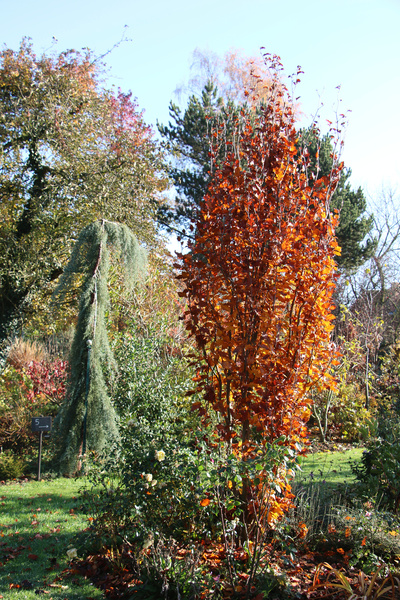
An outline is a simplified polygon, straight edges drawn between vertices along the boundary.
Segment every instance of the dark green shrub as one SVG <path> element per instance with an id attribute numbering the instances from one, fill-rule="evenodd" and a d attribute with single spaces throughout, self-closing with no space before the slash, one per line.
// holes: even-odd
<path id="1" fill-rule="evenodd" d="M 7 480 L 20 478 L 24 472 L 24 468 L 25 464 L 24 460 L 19 457 L 14 455 L 11 451 L 5 451 L 0 453 L 0 480 Z"/>
<path id="2" fill-rule="evenodd" d="M 400 505 L 400 416 L 393 412 L 387 412 L 379 417 L 378 428 L 378 435 L 369 442 L 367 449 L 362 455 L 361 462 L 353 466 L 353 471 L 360 483 L 359 492 L 365 500 L 375 499 L 379 507 L 388 510 L 397 511 Z"/>

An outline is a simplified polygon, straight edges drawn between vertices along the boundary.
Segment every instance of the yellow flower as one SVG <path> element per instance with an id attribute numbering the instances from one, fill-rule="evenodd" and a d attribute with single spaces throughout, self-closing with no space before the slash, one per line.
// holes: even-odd
<path id="1" fill-rule="evenodd" d="M 150 473 L 146 474 L 145 473 L 145 478 L 147 482 L 151 482 L 153 478 L 152 474 L 148 474 Z"/>
<path id="2" fill-rule="evenodd" d="M 163 461 L 165 458 L 165 452 L 162 450 L 160 450 L 156 452 L 155 455 L 156 460 L 161 461 Z"/>

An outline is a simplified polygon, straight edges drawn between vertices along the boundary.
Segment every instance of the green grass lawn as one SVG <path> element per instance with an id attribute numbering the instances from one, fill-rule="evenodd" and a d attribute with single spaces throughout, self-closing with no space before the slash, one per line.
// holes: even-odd
<path id="1" fill-rule="evenodd" d="M 97 600 L 104 597 L 103 593 L 84 578 L 77 575 L 63 579 L 58 577 L 70 562 L 66 551 L 75 547 L 77 534 L 88 526 L 88 516 L 79 512 L 80 502 L 78 495 L 82 482 L 71 479 L 61 478 L 49 481 L 4 484 L 0 486 L 0 597 L 9 600 L 33 600 L 42 594 L 50 600 Z"/>
<path id="2" fill-rule="evenodd" d="M 337 506 L 347 502 L 354 494 L 355 478 L 351 468 L 352 463 L 360 460 L 364 448 L 354 448 L 349 450 L 339 451 L 320 452 L 301 457 L 300 461 L 301 471 L 298 471 L 291 487 L 297 499 L 298 505 L 306 506 L 309 513 L 309 517 L 312 521 L 312 513 L 315 512 L 315 518 L 324 519 L 330 512 L 332 506 Z"/>
<path id="3" fill-rule="evenodd" d="M 311 454 L 301 458 L 301 472 L 296 476 L 296 480 L 301 482 L 305 485 L 313 483 L 325 484 L 329 487 L 333 488 L 341 484 L 350 484 L 355 479 L 351 469 L 351 464 L 356 461 L 359 461 L 363 452 L 364 448 L 353 448 L 349 450 L 329 452 L 322 452 Z"/>

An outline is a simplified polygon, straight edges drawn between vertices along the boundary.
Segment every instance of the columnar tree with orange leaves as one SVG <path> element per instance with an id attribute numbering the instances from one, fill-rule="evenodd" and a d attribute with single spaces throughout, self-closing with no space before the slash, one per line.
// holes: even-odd
<path id="1" fill-rule="evenodd" d="M 215 173 L 201 207 L 194 240 L 180 260 L 180 278 L 184 284 L 183 294 L 187 300 L 186 322 L 189 333 L 195 338 L 199 352 L 197 390 L 204 393 L 205 403 L 203 414 L 217 413 L 219 435 L 246 460 L 264 445 L 285 436 L 286 443 L 293 448 L 301 442 L 309 415 L 309 390 L 314 384 L 333 386 L 328 370 L 332 355 L 330 333 L 333 328 L 332 299 L 335 283 L 335 255 L 340 253 L 333 231 L 338 217 L 330 213 L 329 202 L 338 178 L 340 166 L 334 167 L 330 178 L 324 177 L 310 185 L 307 175 L 307 159 L 296 155 L 296 134 L 293 111 L 288 93 L 276 76 L 269 97 L 254 111 L 244 112 L 238 126 L 238 142 Z"/>

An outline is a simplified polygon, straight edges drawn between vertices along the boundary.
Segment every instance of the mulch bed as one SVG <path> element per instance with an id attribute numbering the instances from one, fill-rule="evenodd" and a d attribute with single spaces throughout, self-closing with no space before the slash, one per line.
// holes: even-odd
<path id="1" fill-rule="evenodd" d="M 176 598 L 174 592 L 167 596 L 161 594 L 162 580 L 155 584 L 153 579 L 138 578 L 138 566 L 134 555 L 128 550 L 124 550 L 119 556 L 112 559 L 109 553 L 89 556 L 86 560 L 75 560 L 61 575 L 62 579 L 80 576 L 90 579 L 97 587 L 103 590 L 108 600 L 149 599 L 160 597 Z M 350 583 L 354 591 L 357 591 L 358 577 L 358 570 L 348 567 L 342 559 L 342 555 L 332 552 L 321 554 L 309 552 L 292 558 L 281 552 L 269 555 L 268 564 L 276 573 L 284 575 L 285 585 L 279 586 L 268 596 L 268 600 L 320 600 L 324 599 L 335 600 L 346 600 L 349 595 L 341 590 L 324 586 L 312 591 L 313 578 L 318 564 L 325 562 L 343 573 Z M 223 561 L 224 553 L 221 547 L 205 548 L 202 557 L 202 566 L 216 578 L 218 578 L 218 561 Z M 227 583 L 221 595 L 225 598 L 245 598 L 245 586 L 246 580 L 244 575 L 242 589 L 238 588 L 234 592 Z M 264 600 L 264 595 L 254 588 L 251 596 L 252 600 Z M 324 569 L 320 577 L 321 582 L 326 581 L 328 570 Z M 205 599 L 213 597 L 205 592 L 199 597 Z M 391 599 L 392 595 L 386 595 L 379 600 Z M 331 576 L 329 581 L 339 583 Z M 182 548 L 182 559 L 186 552 Z M 397 596 L 400 600 L 400 586 Z"/>

